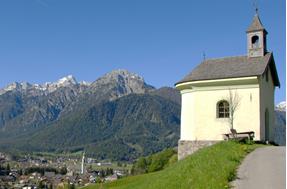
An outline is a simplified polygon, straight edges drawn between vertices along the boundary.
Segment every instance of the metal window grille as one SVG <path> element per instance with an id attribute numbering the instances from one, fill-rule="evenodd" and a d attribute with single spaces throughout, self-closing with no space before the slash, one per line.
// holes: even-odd
<path id="1" fill-rule="evenodd" d="M 218 117 L 221 118 L 229 118 L 230 111 L 229 108 L 229 103 L 226 101 L 222 101 L 218 103 Z"/>

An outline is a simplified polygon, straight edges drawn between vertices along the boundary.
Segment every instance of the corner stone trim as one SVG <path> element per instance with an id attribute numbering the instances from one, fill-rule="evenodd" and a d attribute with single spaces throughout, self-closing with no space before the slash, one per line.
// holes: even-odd
<path id="1" fill-rule="evenodd" d="M 183 159 L 189 155 L 193 154 L 196 151 L 204 147 L 206 147 L 214 144 L 220 141 L 210 141 L 204 140 L 199 141 L 197 140 L 191 141 L 179 140 L 178 145 L 178 160 L 182 160 Z"/>

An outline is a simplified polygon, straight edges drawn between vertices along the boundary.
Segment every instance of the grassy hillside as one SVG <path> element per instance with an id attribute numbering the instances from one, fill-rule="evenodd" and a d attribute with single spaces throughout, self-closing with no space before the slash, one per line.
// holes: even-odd
<path id="1" fill-rule="evenodd" d="M 229 182 L 235 178 L 235 172 L 241 161 L 249 152 L 260 146 L 255 144 L 253 145 L 241 144 L 233 142 L 222 142 L 215 145 L 202 149 L 183 160 L 161 171 L 153 173 L 129 177 L 111 183 L 92 185 L 84 188 L 87 189 L 107 189 L 105 188 L 114 189 L 155 189 L 159 188 L 172 189 L 186 189 L 190 188 L 197 189 L 204 189 L 208 188 L 213 189 L 218 189 L 229 188 Z"/>
<path id="2" fill-rule="evenodd" d="M 149 173 L 161 170 L 177 162 L 177 152 L 175 149 L 169 148 L 157 153 L 156 153 L 146 157 L 141 157 L 134 163 L 131 171 L 133 175 L 140 174 Z"/>

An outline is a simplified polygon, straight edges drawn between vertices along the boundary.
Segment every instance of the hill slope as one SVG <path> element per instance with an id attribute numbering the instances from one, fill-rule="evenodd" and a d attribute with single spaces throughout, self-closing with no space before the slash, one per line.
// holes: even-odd
<path id="1" fill-rule="evenodd" d="M 105 184 L 101 184 L 85 187 L 85 189 L 96 189 L 100 188 L 104 189 L 106 188 L 113 189 L 152 189 L 159 188 L 172 189 L 179 188 L 183 189 L 196 188 L 210 188 L 217 189 L 228 188 L 229 182 L 235 178 L 235 174 L 236 168 L 245 155 L 259 146 L 260 145 L 248 145 L 231 142 L 222 142 L 200 150 L 183 160 L 178 162 L 163 170 L 158 172 L 136 176 L 133 176 L 121 179 L 117 181 Z"/>

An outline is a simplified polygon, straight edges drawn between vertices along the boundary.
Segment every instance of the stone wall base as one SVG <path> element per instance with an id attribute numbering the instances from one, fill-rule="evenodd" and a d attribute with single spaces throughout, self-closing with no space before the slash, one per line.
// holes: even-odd
<path id="1" fill-rule="evenodd" d="M 205 140 L 199 141 L 200 140 L 191 141 L 179 140 L 178 145 L 178 160 L 182 160 L 183 159 L 187 156 L 192 154 L 199 149 L 203 148 L 204 147 L 212 145 L 220 141 L 209 141 Z"/>

